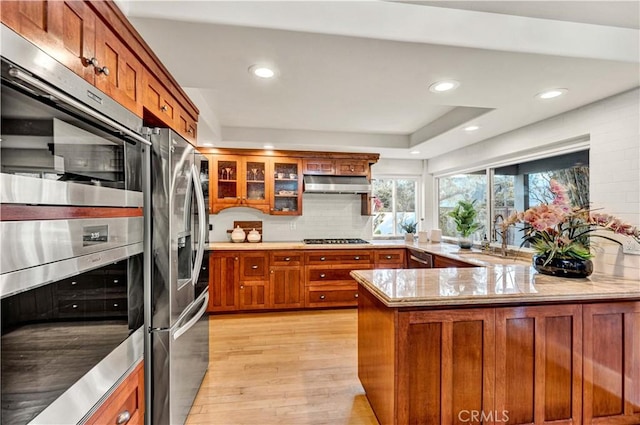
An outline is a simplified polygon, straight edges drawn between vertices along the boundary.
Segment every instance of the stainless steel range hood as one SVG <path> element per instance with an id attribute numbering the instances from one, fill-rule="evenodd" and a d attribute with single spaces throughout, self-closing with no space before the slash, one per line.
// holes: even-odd
<path id="1" fill-rule="evenodd" d="M 330 193 L 353 194 L 371 193 L 371 185 L 365 176 L 338 176 L 316 175 L 304 175 L 304 193 Z"/>

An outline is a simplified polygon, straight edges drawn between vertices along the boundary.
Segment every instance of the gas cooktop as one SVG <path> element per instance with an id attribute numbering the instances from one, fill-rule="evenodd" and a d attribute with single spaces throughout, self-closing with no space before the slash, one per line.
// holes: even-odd
<path id="1" fill-rule="evenodd" d="M 370 243 L 365 240 L 357 238 L 330 238 L 326 239 L 305 239 L 302 241 L 306 244 L 366 244 Z"/>

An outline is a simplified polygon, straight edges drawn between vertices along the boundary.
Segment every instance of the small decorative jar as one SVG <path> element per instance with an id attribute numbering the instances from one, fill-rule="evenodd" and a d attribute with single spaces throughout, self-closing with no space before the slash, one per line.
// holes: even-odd
<path id="1" fill-rule="evenodd" d="M 261 239 L 261 235 L 255 228 L 249 232 L 247 236 L 248 243 L 249 242 L 256 243 L 260 241 Z"/>
<path id="2" fill-rule="evenodd" d="M 231 236 L 231 238 L 232 242 L 241 243 L 239 242 L 244 242 L 246 235 L 245 233 L 240 226 L 238 226 L 232 231 Z"/>

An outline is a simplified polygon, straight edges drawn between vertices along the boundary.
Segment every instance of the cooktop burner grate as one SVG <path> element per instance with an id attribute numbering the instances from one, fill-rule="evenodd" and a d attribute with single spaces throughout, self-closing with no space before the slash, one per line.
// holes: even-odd
<path id="1" fill-rule="evenodd" d="M 325 239 L 305 239 L 302 241 L 306 244 L 366 244 L 370 243 L 365 240 L 358 238 L 329 238 Z"/>

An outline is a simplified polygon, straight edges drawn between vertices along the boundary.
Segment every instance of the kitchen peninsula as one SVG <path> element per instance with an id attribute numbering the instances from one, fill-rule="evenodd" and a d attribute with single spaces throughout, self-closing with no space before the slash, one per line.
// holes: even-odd
<path id="1" fill-rule="evenodd" d="M 527 263 L 500 260 L 488 258 L 485 267 L 397 270 L 355 270 L 350 274 L 358 283 L 358 374 L 369 400 L 381 424 L 437 423 L 584 424 L 599 423 L 640 424 L 640 282 L 594 274 L 588 279 L 565 279 L 537 274 Z"/>

